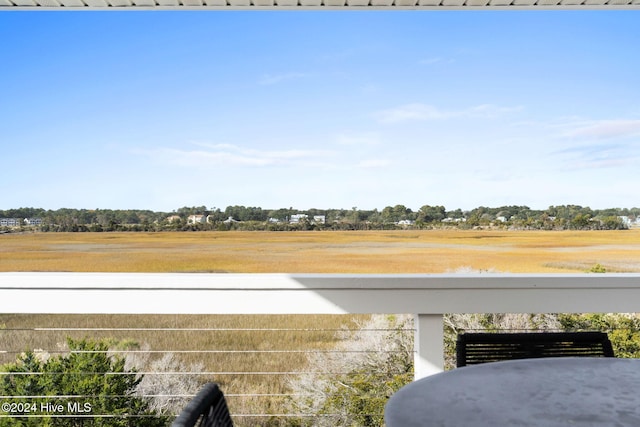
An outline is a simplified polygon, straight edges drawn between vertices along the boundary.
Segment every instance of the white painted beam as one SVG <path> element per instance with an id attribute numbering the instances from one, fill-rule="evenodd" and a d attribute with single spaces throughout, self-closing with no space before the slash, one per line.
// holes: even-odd
<path id="1" fill-rule="evenodd" d="M 443 314 L 416 314 L 414 320 L 415 331 L 414 346 L 414 378 L 415 380 L 444 371 L 444 347 Z"/>
<path id="2" fill-rule="evenodd" d="M 115 313 L 214 313 L 229 314 L 252 313 L 422 313 L 426 314 L 492 312 L 528 313 L 561 312 L 640 312 L 640 274 L 520 275 L 486 274 L 474 275 L 335 275 L 273 274 L 166 274 L 90 273 L 0 273 L 0 312 Z"/>

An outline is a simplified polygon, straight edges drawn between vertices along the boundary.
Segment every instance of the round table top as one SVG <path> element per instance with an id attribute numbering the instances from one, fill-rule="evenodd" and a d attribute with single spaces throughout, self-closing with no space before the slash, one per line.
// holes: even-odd
<path id="1" fill-rule="evenodd" d="M 608 358 L 545 358 L 517 360 L 469 366 L 434 375 L 414 382 L 404 387 L 392 396 L 385 408 L 385 420 L 387 427 L 505 427 L 544 427 L 595 426 L 640 427 L 640 360 Z"/>

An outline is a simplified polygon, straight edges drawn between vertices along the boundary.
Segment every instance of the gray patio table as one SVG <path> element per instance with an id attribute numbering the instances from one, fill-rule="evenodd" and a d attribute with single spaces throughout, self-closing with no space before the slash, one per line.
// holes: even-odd
<path id="1" fill-rule="evenodd" d="M 476 365 L 455 369 L 418 380 L 405 386 L 392 396 L 385 408 L 386 427 L 568 427 L 576 426 L 621 427 L 640 427 L 640 360 L 608 358 L 560 358 L 525 359 Z"/>

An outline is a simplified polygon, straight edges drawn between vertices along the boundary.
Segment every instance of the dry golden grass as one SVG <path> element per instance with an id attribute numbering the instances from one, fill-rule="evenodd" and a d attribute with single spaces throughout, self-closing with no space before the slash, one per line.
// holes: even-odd
<path id="1" fill-rule="evenodd" d="M 275 395 L 288 393 L 285 379 L 291 376 L 282 373 L 305 370 L 307 351 L 332 349 L 337 341 L 337 331 L 343 327 L 352 328 L 356 319 L 365 319 L 367 316 L 338 315 L 101 315 L 0 315 L 0 340 L 1 344 L 0 364 L 14 361 L 18 354 L 29 349 L 41 349 L 49 352 L 64 351 L 67 337 L 100 339 L 104 338 L 129 343 L 128 351 L 149 349 L 155 352 L 147 362 L 161 358 L 164 354 L 173 352 L 185 367 L 200 365 L 205 373 L 197 376 L 199 382 L 216 381 L 228 396 L 230 410 L 235 414 L 271 414 L 286 411 L 284 407 L 285 397 Z M 264 419 L 246 418 L 238 421 L 236 425 L 263 425 Z M 267 396 L 233 396 L 233 394 L 248 394 L 267 394 Z M 212 372 L 225 372 L 233 374 L 209 374 Z M 199 351 L 195 353 L 182 353 L 191 350 Z M 246 375 L 241 372 L 262 373 Z M 180 377 L 171 377 L 176 381 L 180 381 Z"/>
<path id="2" fill-rule="evenodd" d="M 128 350 L 140 350 L 148 346 L 154 351 L 181 352 L 208 350 L 235 351 L 278 351 L 318 349 L 322 350 L 331 348 L 336 339 L 336 329 L 353 326 L 355 320 L 365 316 L 339 315 L 322 315 L 304 316 L 282 315 L 50 315 L 5 314 L 0 316 L 0 340 L 3 344 L 0 363 L 12 362 L 20 352 L 30 349 L 43 349 L 50 352 L 65 351 L 66 338 L 107 338 L 129 343 Z M 213 354 L 203 359 L 202 354 L 189 353 L 179 356 L 186 365 L 203 362 L 205 370 L 245 372 L 262 371 L 289 371 L 300 365 L 304 357 L 302 353 L 292 353 L 280 358 L 264 353 Z M 256 363 L 260 358 L 262 368 L 256 370 Z"/>
<path id="3" fill-rule="evenodd" d="M 611 272 L 640 271 L 640 230 L 616 231 L 482 231 L 437 230 L 431 231 L 313 232 L 211 232 L 189 233 L 42 233 L 18 235 L 0 235 L 0 271 L 147 272 L 206 272 L 257 273 L 263 272 L 354 273 L 435 273 L 455 271 L 461 268 L 507 272 L 583 272 L 598 263 Z"/>

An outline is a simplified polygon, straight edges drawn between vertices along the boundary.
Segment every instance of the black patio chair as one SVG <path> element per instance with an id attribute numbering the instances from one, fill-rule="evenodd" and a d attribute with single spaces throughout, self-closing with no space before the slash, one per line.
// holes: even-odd
<path id="1" fill-rule="evenodd" d="M 614 357 L 612 346 L 607 334 L 603 332 L 533 332 L 529 333 L 463 333 L 458 335 L 456 346 L 456 367 L 492 362 L 516 359 L 551 357 Z"/>
<path id="2" fill-rule="evenodd" d="M 213 383 L 207 383 L 188 404 L 174 421 L 171 427 L 233 427 L 233 425 L 223 392 L 219 388 L 217 384 Z"/>

